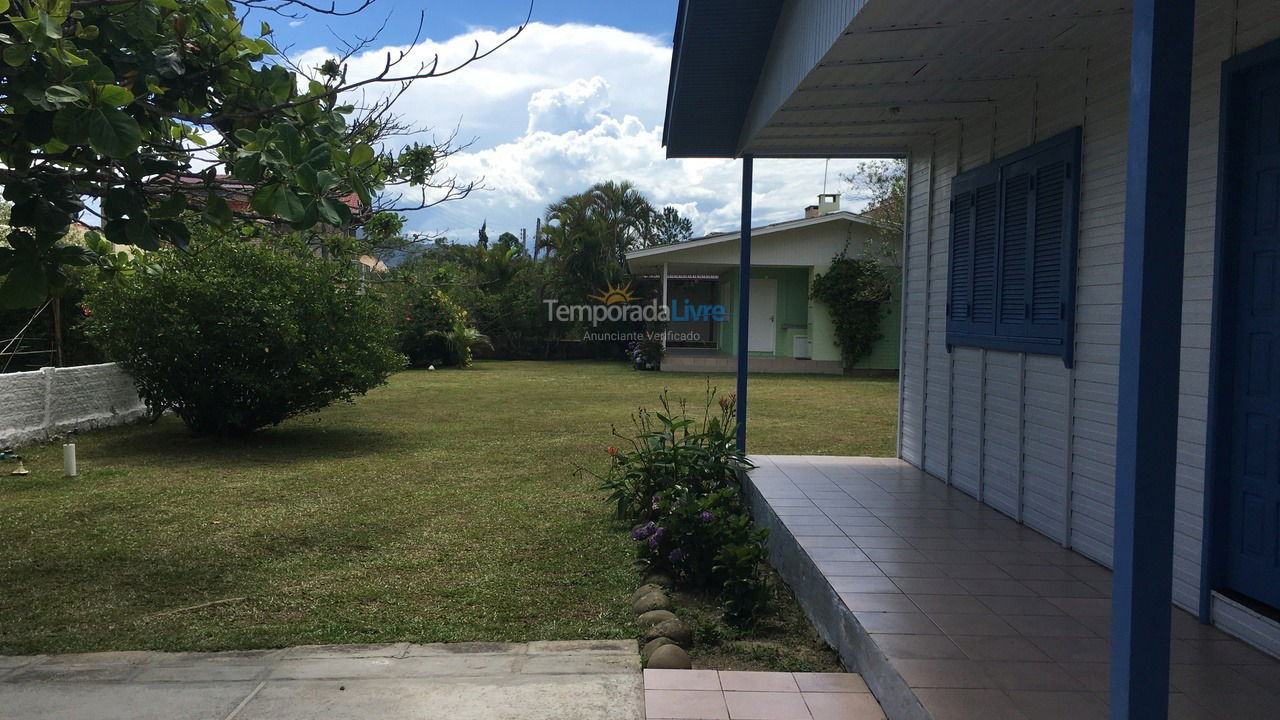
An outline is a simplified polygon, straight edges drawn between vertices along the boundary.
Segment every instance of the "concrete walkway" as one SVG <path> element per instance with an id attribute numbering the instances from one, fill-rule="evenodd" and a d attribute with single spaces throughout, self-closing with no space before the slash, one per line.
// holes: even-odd
<path id="1" fill-rule="evenodd" d="M 635 641 L 570 641 L 521 644 L 477 643 L 419 645 L 313 646 L 279 650 L 202 653 L 115 652 L 54 656 L 0 657 L 0 718 L 7 720 L 337 720 L 643 720 L 643 680 Z"/>

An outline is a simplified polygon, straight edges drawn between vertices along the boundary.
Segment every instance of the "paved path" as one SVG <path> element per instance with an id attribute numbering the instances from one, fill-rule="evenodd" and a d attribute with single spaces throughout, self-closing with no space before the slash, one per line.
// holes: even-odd
<path id="1" fill-rule="evenodd" d="M 212 653 L 116 652 L 26 657 L 0 656 L 0 720 L 369 720 L 641 720 L 643 716 L 643 685 L 635 641 L 572 641 L 519 644 L 473 643 L 421 645 L 311 646 L 279 650 Z"/>
<path id="2" fill-rule="evenodd" d="M 884 713 L 858 673 L 803 673 L 694 670 L 645 670 L 644 674 L 647 720 L 884 720 Z"/>

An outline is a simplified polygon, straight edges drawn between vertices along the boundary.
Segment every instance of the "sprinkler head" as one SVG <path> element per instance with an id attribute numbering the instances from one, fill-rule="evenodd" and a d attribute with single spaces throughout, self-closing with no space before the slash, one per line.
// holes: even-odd
<path id="1" fill-rule="evenodd" d="M 9 475 L 16 476 L 25 476 L 29 474 L 29 472 L 25 467 L 21 458 L 22 457 L 17 457 L 18 464 L 16 469 L 14 469 Z"/>

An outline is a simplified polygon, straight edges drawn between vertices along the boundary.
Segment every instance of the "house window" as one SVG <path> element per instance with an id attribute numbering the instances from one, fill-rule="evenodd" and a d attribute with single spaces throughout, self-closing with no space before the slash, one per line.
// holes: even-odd
<path id="1" fill-rule="evenodd" d="M 966 346 L 1061 356 L 1068 367 L 1071 363 L 1077 218 L 1081 134 L 1078 128 L 984 166 L 957 175 L 953 180 L 947 335 L 947 347 Z"/>

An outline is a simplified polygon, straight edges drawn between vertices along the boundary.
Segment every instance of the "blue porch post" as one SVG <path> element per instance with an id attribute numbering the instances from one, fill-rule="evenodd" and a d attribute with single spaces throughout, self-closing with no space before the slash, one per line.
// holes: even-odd
<path id="1" fill-rule="evenodd" d="M 753 168 L 753 157 L 745 154 L 742 159 L 742 183 L 739 286 L 736 380 L 737 444 L 742 451 L 746 451 L 748 350 L 748 334 L 751 263 L 751 231 Z"/>
<path id="2" fill-rule="evenodd" d="M 1133 11 L 1117 437 L 1116 442 L 1116 492 L 1110 695 L 1110 720 L 1165 720 L 1168 708 L 1171 593 L 1176 449 L 1192 44 L 1195 0 L 1135 0 Z"/>

